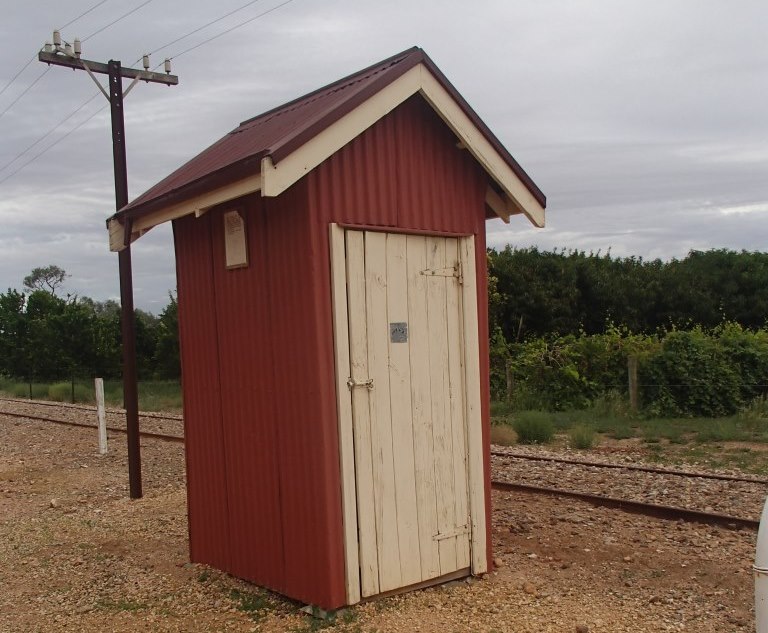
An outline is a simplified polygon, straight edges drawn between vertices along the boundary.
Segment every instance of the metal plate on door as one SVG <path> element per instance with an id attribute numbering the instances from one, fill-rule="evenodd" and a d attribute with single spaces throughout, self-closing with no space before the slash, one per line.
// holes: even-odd
<path id="1" fill-rule="evenodd" d="M 390 341 L 393 343 L 406 343 L 408 340 L 408 327 L 407 322 L 392 322 L 389 324 L 390 328 Z"/>

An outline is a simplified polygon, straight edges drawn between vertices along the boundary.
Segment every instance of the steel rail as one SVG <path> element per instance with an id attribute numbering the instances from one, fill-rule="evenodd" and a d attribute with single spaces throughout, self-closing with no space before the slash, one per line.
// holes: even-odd
<path id="1" fill-rule="evenodd" d="M 608 463 L 547 456 L 538 456 L 516 453 L 512 453 L 490 450 L 492 456 L 550 462 L 613 469 L 620 469 L 658 474 L 665 474 L 693 478 L 700 478 L 751 483 L 768 484 L 768 478 L 738 476 L 713 473 L 691 472 L 655 467 L 624 464 Z"/>
<path id="2" fill-rule="evenodd" d="M 612 508 L 635 514 L 647 515 L 670 520 L 680 520 L 715 525 L 753 529 L 758 529 L 760 524 L 759 520 L 677 507 L 642 502 L 548 487 L 541 487 L 532 485 L 494 480 L 490 483 L 493 489 L 505 491 L 513 491 L 559 497 L 573 498 L 589 502 L 594 505 Z"/>
<path id="3" fill-rule="evenodd" d="M 760 523 L 758 520 L 716 513 L 642 502 L 548 487 L 543 487 L 526 484 L 492 480 L 491 485 L 494 490 L 512 491 L 578 499 L 595 505 L 617 509 L 627 512 L 674 520 L 679 520 L 731 527 L 757 529 Z M 59 420 L 52 418 L 12 412 L 0 412 L 0 416 L 4 416 L 48 422 L 72 427 L 96 429 L 97 425 Z M 185 438 L 179 436 L 141 431 L 139 436 L 168 442 L 183 443 Z M 125 434 L 127 429 L 107 427 L 108 431 Z"/>
<path id="4" fill-rule="evenodd" d="M 77 422 L 59 420 L 51 418 L 20 413 L 16 413 L 0 411 L 0 416 L 7 416 L 11 417 L 43 421 L 67 426 L 92 429 L 97 430 L 97 425 Z M 183 443 L 185 439 L 181 436 L 171 435 L 144 431 L 140 431 L 140 436 L 165 441 Z M 108 431 L 118 433 L 126 434 L 127 430 L 123 428 L 111 427 L 106 427 Z"/>
<path id="5" fill-rule="evenodd" d="M 70 403 L 35 400 L 15 398 L 0 397 L 0 401 L 29 405 L 35 405 L 53 407 L 61 407 L 81 410 L 96 411 L 95 405 L 83 405 Z M 165 415 L 153 412 L 139 412 L 139 417 L 144 417 L 169 420 L 183 422 L 183 416 L 177 415 Z M 125 415 L 125 410 L 117 408 L 105 408 L 106 414 L 121 415 Z"/>

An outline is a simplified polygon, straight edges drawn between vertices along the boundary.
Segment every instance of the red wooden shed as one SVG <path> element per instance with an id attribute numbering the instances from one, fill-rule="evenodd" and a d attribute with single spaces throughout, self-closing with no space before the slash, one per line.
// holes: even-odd
<path id="1" fill-rule="evenodd" d="M 173 221 L 177 269 L 191 557 L 301 601 L 330 609 L 388 592 L 487 571 L 491 557 L 485 219 L 524 212 L 535 225 L 543 226 L 545 197 L 424 52 L 413 48 L 245 122 L 117 213 L 108 223 L 113 251 L 162 222 Z"/>

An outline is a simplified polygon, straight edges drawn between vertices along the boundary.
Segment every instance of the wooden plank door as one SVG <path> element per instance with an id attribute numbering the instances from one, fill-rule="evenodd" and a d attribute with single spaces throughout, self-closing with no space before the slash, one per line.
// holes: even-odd
<path id="1" fill-rule="evenodd" d="M 485 507 L 474 509 L 473 498 L 483 497 L 482 474 L 469 475 L 470 465 L 479 461 L 469 455 L 470 447 L 480 450 L 479 433 L 479 382 L 467 376 L 467 331 L 474 329 L 474 373 L 477 365 L 477 323 L 467 329 L 462 264 L 472 238 L 450 238 L 345 230 L 333 226 L 331 232 L 338 389 L 348 577 L 354 574 L 354 565 L 359 565 L 359 587 L 348 578 L 348 595 L 366 597 L 469 569 L 476 573 L 472 548 L 485 546 Z M 467 394 L 467 384 L 476 385 L 478 394 Z"/>

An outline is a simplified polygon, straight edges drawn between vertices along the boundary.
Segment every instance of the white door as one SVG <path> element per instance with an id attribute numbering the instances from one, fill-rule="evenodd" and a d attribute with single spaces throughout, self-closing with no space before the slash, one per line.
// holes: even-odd
<path id="1" fill-rule="evenodd" d="M 335 312 L 346 311 L 346 320 L 336 315 L 337 362 L 342 442 L 342 468 L 345 490 L 345 526 L 348 537 L 348 574 L 354 574 L 353 564 L 359 568 L 359 593 L 365 597 L 473 568 L 473 516 L 470 487 L 482 486 L 482 478 L 470 478 L 470 446 L 480 448 L 479 393 L 467 395 L 468 386 L 479 392 L 479 379 L 467 378 L 467 334 L 475 341 L 473 373 L 478 367 L 474 266 L 471 280 L 473 328 L 466 328 L 463 270 L 468 250 L 473 255 L 472 238 L 451 238 L 346 230 L 336 228 L 333 258 L 334 289 L 346 297 L 334 296 Z M 345 429 L 342 409 L 347 410 L 350 428 Z M 353 503 L 357 542 L 351 529 Z M 357 547 L 356 555 L 350 565 L 350 547 Z"/>

